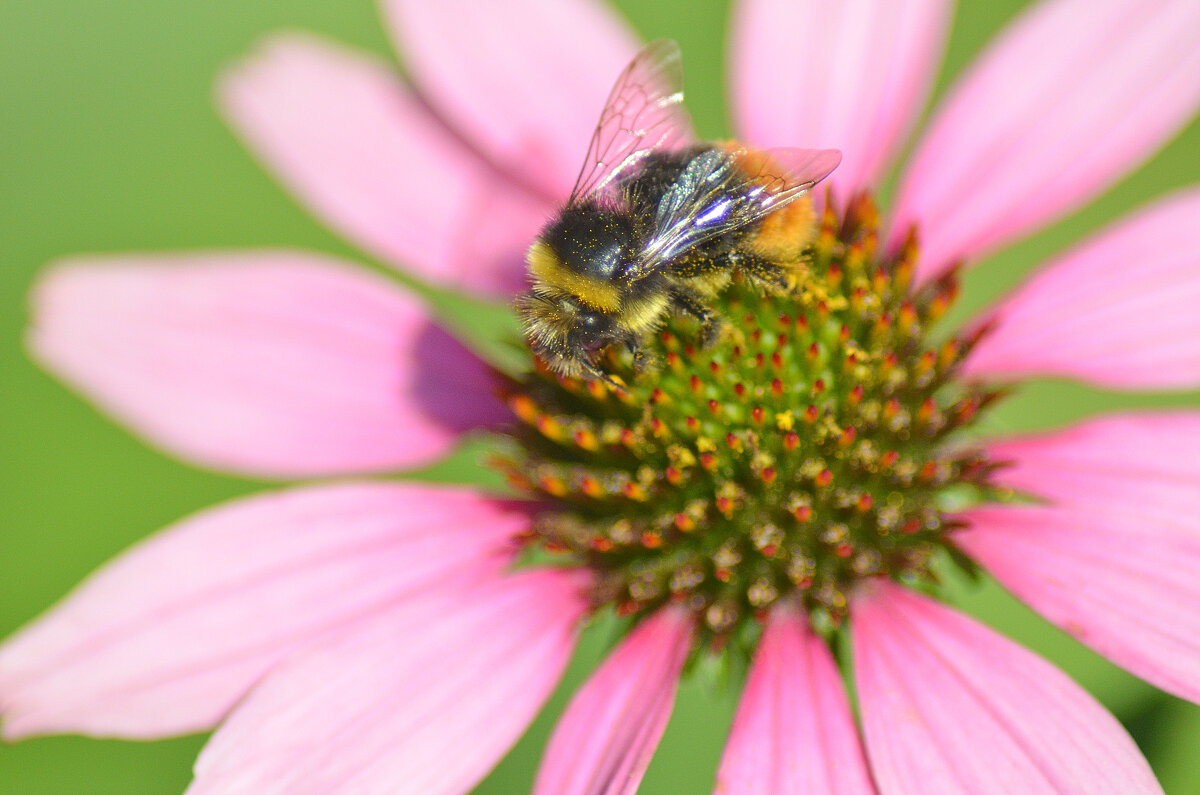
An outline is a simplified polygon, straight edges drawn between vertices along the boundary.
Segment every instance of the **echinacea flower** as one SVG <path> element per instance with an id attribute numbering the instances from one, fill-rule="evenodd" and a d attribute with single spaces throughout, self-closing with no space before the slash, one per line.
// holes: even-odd
<path id="1" fill-rule="evenodd" d="M 884 221 L 869 197 L 922 109 L 952 15 L 948 0 L 844 3 L 743 0 L 735 11 L 731 74 L 739 138 L 753 145 L 835 146 L 845 153 L 817 227 L 811 273 L 793 295 L 764 297 L 735 286 L 722 301 L 733 328 L 711 351 L 689 349 L 687 323 L 674 322 L 654 341 L 661 367 L 628 380 L 629 394 L 532 370 L 503 378 L 442 330 L 421 303 L 392 284 L 321 255 L 288 251 L 87 259 L 55 266 L 37 286 L 31 348 L 42 363 L 147 439 L 190 461 L 231 472 L 300 479 L 388 472 L 438 458 L 468 429 L 506 429 L 498 466 L 536 500 L 501 499 L 473 489 L 368 479 L 292 487 L 204 511 L 133 548 L 0 648 L 0 708 L 6 738 L 67 731 L 146 738 L 215 728 L 189 792 L 466 792 L 504 755 L 555 687 L 584 620 L 607 607 L 637 619 L 561 716 L 533 788 L 540 794 L 634 792 L 670 715 L 676 685 L 690 657 L 714 651 L 753 660 L 716 784 L 720 793 L 1156 792 L 1160 788 L 1127 734 L 1091 697 L 1050 664 L 929 596 L 936 565 L 980 566 L 1064 630 L 1168 693 L 1200 701 L 1199 412 L 1119 413 L 1039 436 L 980 440 L 976 417 L 1024 376 L 1064 376 L 1112 388 L 1161 389 L 1200 385 L 1200 190 L 1171 195 L 1061 255 L 956 336 L 934 343 L 926 332 L 955 298 L 955 270 L 1073 210 L 1145 160 L 1200 107 L 1200 7 L 1192 2 L 1045 2 L 1023 13 L 953 88 L 918 143 Z M 362 248 L 433 282 L 506 298 L 521 286 L 523 250 L 570 187 L 608 85 L 638 46 L 622 25 L 588 0 L 430 3 L 392 0 L 384 5 L 416 87 L 375 59 L 306 37 L 280 36 L 222 80 L 221 105 L 234 127 L 293 191 Z M 859 709 L 851 711 L 829 639 L 848 638 Z M 975 502 L 955 513 L 945 495 L 965 488 Z"/>

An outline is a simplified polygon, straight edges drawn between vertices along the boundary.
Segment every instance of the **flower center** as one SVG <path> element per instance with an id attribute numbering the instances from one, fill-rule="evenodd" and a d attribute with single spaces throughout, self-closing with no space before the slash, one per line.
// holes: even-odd
<path id="1" fill-rule="evenodd" d="M 650 611 L 670 601 L 693 610 L 709 641 L 718 645 L 753 625 L 776 600 L 796 596 L 817 622 L 841 622 L 854 584 L 870 577 L 928 581 L 931 563 L 941 549 L 957 559 L 940 505 L 950 488 L 985 486 L 993 465 L 959 433 L 1000 393 L 953 379 L 971 340 L 957 337 L 935 346 L 926 334 L 957 293 L 953 276 L 914 290 L 915 237 L 893 258 L 878 252 L 878 215 L 866 197 L 853 201 L 843 216 L 826 210 L 811 244 L 811 260 L 796 271 L 796 286 L 785 293 L 767 293 L 739 278 L 713 302 L 727 328 L 711 348 L 700 349 L 696 322 L 674 315 L 646 346 L 651 364 L 635 372 L 631 355 L 607 351 L 600 365 L 628 386 L 624 393 L 598 382 L 559 377 L 540 367 L 509 385 L 506 400 L 519 421 L 513 433 L 518 446 L 499 463 L 515 486 L 541 500 L 529 543 L 595 572 L 594 605 L 614 605 L 623 615 Z"/>

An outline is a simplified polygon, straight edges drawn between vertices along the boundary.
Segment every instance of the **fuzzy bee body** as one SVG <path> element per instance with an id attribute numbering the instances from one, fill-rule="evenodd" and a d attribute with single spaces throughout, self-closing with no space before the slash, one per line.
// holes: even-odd
<path id="1" fill-rule="evenodd" d="M 640 356 L 641 342 L 672 311 L 691 315 L 701 323 L 701 344 L 707 344 L 719 332 L 721 322 L 709 306 L 736 270 L 767 285 L 786 287 L 789 269 L 800 256 L 799 236 L 786 228 L 807 217 L 805 203 L 793 203 L 835 167 L 841 156 L 834 150 L 749 150 L 741 147 L 691 142 L 689 119 L 683 111 L 678 47 L 671 41 L 651 43 L 625 70 L 610 96 L 588 151 L 589 155 L 568 203 L 540 234 L 527 255 L 532 287 L 518 302 L 531 348 L 555 372 L 610 380 L 594 362 L 600 350 L 616 343 Z"/>

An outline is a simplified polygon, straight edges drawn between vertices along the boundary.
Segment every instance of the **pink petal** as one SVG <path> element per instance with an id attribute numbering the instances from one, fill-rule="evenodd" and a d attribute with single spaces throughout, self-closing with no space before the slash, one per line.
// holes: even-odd
<path id="1" fill-rule="evenodd" d="M 1051 499 L 1051 505 L 975 510 L 964 516 L 973 528 L 956 536 L 959 544 L 1010 589 L 1053 622 L 1110 659 L 1166 691 L 1200 702 L 1200 559 L 1200 413 L 1110 416 L 1060 433 L 997 444 L 991 450 L 1000 460 L 1013 460 L 1015 465 L 999 472 L 1003 483 Z"/>
<path id="2" fill-rule="evenodd" d="M 424 96 L 495 163 L 553 201 L 565 200 L 582 166 L 589 142 L 613 83 L 637 50 L 637 39 L 606 5 L 588 0 L 510 0 L 500 3 L 471 0 L 385 0 L 384 7 L 395 41 Z"/>
<path id="3" fill-rule="evenodd" d="M 209 729 L 278 661 L 322 636 L 455 579 L 478 578 L 501 569 L 511 558 L 506 545 L 528 525 L 525 513 L 462 490 L 411 484 L 344 484 L 265 494 L 209 510 L 151 537 L 102 568 L 62 602 L 0 648 L 0 702 L 6 737 L 67 731 L 133 737 L 153 737 Z"/>
<path id="4" fill-rule="evenodd" d="M 837 666 L 824 642 L 810 630 L 806 619 L 791 606 L 774 609 L 758 646 L 717 777 L 716 795 L 870 795 L 874 791 Z"/>
<path id="5" fill-rule="evenodd" d="M 1200 189 L 1194 188 L 1157 203 L 1050 263 L 991 313 L 995 328 L 981 340 L 966 363 L 966 371 L 972 375 L 1014 377 L 1033 374 L 1075 377 L 1116 388 L 1180 388 L 1200 385 L 1200 222 Z"/>
<path id="6" fill-rule="evenodd" d="M 992 443 L 988 452 L 994 459 L 1008 463 L 996 473 L 997 482 L 1055 503 L 1077 507 L 1099 506 L 1112 507 L 1138 505 L 1143 513 L 1148 512 L 1158 521 L 1179 521 L 1186 517 L 1200 517 L 1200 461 L 1195 452 L 1200 449 L 1200 414 L 1193 411 L 1112 415 L 1084 422 L 1068 429 Z"/>
<path id="7" fill-rule="evenodd" d="M 910 131 L 927 98 L 943 52 L 952 11 L 951 0 L 856 0 L 852 2 L 826 2 L 822 0 L 742 0 L 735 9 L 731 56 L 731 95 L 740 138 L 759 146 L 835 147 L 843 151 L 843 162 L 828 181 L 844 196 L 876 184 Z"/>
<path id="8" fill-rule="evenodd" d="M 546 749 L 533 791 L 538 795 L 627 795 L 636 791 L 668 722 L 681 669 L 692 644 L 692 620 L 686 612 L 669 608 L 644 621 L 620 645 L 575 695 L 558 723 Z"/>
<path id="9" fill-rule="evenodd" d="M 189 795 L 247 793 L 255 795 L 345 792 L 434 795 L 466 793 L 488 772 L 518 738 L 555 687 L 575 645 L 576 627 L 586 608 L 577 579 L 557 570 L 521 573 L 487 585 L 429 598 L 396 612 L 386 612 L 342 635 L 294 656 L 266 678 L 214 736 L 200 756 Z"/>
<path id="10" fill-rule="evenodd" d="M 332 260 L 298 252 L 265 252 L 182 256 L 120 256 L 81 260 L 57 267 L 44 276 L 35 293 L 31 350 L 44 365 L 93 399 L 105 411 L 169 451 L 209 467 L 268 476 L 305 476 L 396 468 L 428 461 L 446 452 L 461 432 L 502 417 L 484 365 L 434 324 L 419 304 L 385 281 Z"/>
<path id="11" fill-rule="evenodd" d="M 1195 580 L 1200 564 L 1200 528 L 1192 516 L 1187 527 L 1143 521 L 1132 505 L 1122 514 L 1087 508 L 1015 508 L 974 511 L 964 517 L 974 528 L 960 536 L 962 548 L 975 558 L 1003 584 L 1061 628 L 1120 665 L 1165 690 L 1193 701 L 1200 701 L 1200 587 Z"/>
<path id="12" fill-rule="evenodd" d="M 951 91 L 919 145 L 900 189 L 893 235 L 901 236 L 910 223 L 920 222 L 925 277 L 932 275 L 957 258 L 978 256 L 1032 232 L 1088 201 L 1148 158 L 1194 114 L 1200 101 L 1200 5 L 1192 0 L 1056 0 L 1031 6 L 1007 29 Z"/>
<path id="13" fill-rule="evenodd" d="M 856 674 L 868 755 L 880 791 L 889 795 L 952 793 L 1027 795 L 1085 792 L 1090 795 L 1162 793 L 1147 764 L 1121 725 L 1090 696 L 1054 666 L 966 616 L 889 583 L 855 605 L 853 628 Z"/>
<path id="14" fill-rule="evenodd" d="M 219 87 L 220 103 L 231 124 L 283 182 L 331 226 L 377 256 L 412 268 L 420 277 L 489 294 L 507 295 L 524 285 L 523 254 L 551 210 L 550 205 L 521 188 L 487 164 L 436 119 L 386 65 L 373 58 L 305 36 L 289 35 L 272 38 L 257 54 L 226 74 Z"/>

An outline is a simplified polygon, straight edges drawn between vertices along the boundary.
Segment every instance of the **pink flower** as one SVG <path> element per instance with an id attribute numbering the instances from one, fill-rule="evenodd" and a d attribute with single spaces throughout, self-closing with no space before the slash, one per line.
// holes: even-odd
<path id="1" fill-rule="evenodd" d="M 188 792 L 467 792 L 506 753 L 558 683 L 597 585 L 587 568 L 511 567 L 538 509 L 464 488 L 366 479 L 293 487 L 207 510 L 152 537 L 97 572 L 59 605 L 0 647 L 0 702 L 6 738 L 61 732 L 142 738 L 215 729 Z M 31 350 L 44 365 L 157 446 L 203 466 L 259 476 L 304 479 L 389 472 L 437 459 L 465 433 L 507 421 L 485 364 L 447 334 L 421 302 L 387 281 L 321 254 L 264 251 L 81 259 L 54 267 L 36 288 Z M 503 3 L 391 0 L 383 5 L 416 87 L 373 58 L 303 35 L 278 36 L 221 80 L 221 106 L 236 131 L 315 213 L 368 251 L 436 284 L 507 299 L 523 282 L 523 250 L 572 185 L 603 97 L 638 45 L 627 28 L 590 0 Z M 1062 672 L 978 623 L 885 577 L 868 577 L 846 594 L 862 740 L 831 653 L 798 599 L 780 598 L 769 610 L 716 783 L 718 793 L 1159 792 L 1149 768 L 1119 724 Z M 1200 107 L 1200 6 L 1190 0 L 1052 0 L 1021 14 L 955 86 L 921 137 L 899 183 L 887 244 L 898 251 L 910 223 L 920 228 L 919 277 L 928 280 L 1042 228 L 1095 196 L 1151 156 Z M 1060 432 L 985 442 L 988 460 L 1010 462 L 990 483 L 1043 499 L 985 504 L 960 513 L 951 542 L 1062 629 L 1161 689 L 1200 702 L 1200 412 L 1104 415 Z M 1200 188 L 1163 199 L 1055 259 L 984 315 L 960 374 L 984 385 L 1029 376 L 1062 376 L 1128 390 L 1200 386 Z M 837 146 L 845 160 L 830 180 L 836 206 L 878 184 L 922 111 L 951 18 L 950 0 L 844 3 L 744 0 L 736 7 L 730 78 L 739 138 L 755 145 Z M 634 792 L 665 727 L 684 662 L 721 617 L 702 625 L 684 603 L 647 613 L 573 698 L 550 741 L 534 788 L 539 794 Z"/>

